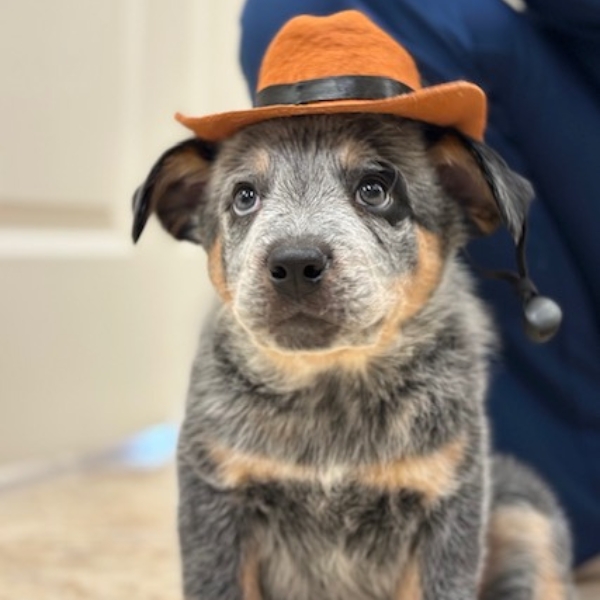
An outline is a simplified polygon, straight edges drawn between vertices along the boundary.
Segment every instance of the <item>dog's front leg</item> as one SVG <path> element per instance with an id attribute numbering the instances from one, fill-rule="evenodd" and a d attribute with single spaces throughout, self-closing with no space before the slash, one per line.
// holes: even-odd
<path id="1" fill-rule="evenodd" d="M 481 490 L 475 491 L 471 485 L 465 487 L 454 496 L 446 499 L 436 508 L 422 528 L 417 550 L 405 573 L 399 598 L 409 600 L 416 597 L 420 600 L 477 600 L 483 553 L 483 503 L 481 499 Z"/>
<path id="2" fill-rule="evenodd" d="M 228 490 L 217 489 L 198 475 L 181 457 L 179 463 L 179 482 L 180 494 L 179 517 L 179 531 L 185 600 L 259 600 L 258 584 L 256 570 L 252 568 L 252 557 L 244 556 L 241 509 L 232 492 Z"/>

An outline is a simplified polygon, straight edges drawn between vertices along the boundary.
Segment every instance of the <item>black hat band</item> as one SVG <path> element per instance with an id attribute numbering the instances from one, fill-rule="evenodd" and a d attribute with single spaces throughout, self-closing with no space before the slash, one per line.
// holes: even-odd
<path id="1" fill-rule="evenodd" d="M 391 78 L 375 76 L 335 76 L 333 77 L 301 81 L 293 84 L 284 84 L 269 86 L 260 91 L 256 95 L 254 107 L 262 107 L 276 105 L 299 105 L 317 102 L 341 100 L 377 100 L 390 98 L 410 93 L 415 91 L 408 86 Z"/>

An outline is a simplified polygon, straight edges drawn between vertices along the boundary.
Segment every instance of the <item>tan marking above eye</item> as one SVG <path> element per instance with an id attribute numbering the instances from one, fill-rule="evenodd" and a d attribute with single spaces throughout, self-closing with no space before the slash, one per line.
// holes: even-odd
<path id="1" fill-rule="evenodd" d="M 268 151 L 264 148 L 260 148 L 255 150 L 250 159 L 252 165 L 257 173 L 264 175 L 268 173 L 271 161 Z"/>
<path id="2" fill-rule="evenodd" d="M 212 447 L 210 453 L 217 466 L 219 479 L 228 487 L 238 487 L 253 482 L 286 481 L 298 481 L 319 484 L 327 488 L 338 484 L 351 483 L 358 483 L 370 488 L 392 491 L 403 489 L 413 490 L 420 493 L 429 501 L 452 494 L 458 487 L 457 471 L 462 461 L 466 446 L 466 438 L 461 437 L 426 455 L 402 458 L 384 463 L 356 467 L 349 465 L 335 465 L 321 468 L 277 460 L 264 456 L 247 454 L 217 445 Z"/>
<path id="3" fill-rule="evenodd" d="M 365 162 L 365 148 L 359 142 L 352 140 L 348 140 L 341 145 L 338 156 L 341 166 L 345 169 L 350 170 L 358 168 Z"/>

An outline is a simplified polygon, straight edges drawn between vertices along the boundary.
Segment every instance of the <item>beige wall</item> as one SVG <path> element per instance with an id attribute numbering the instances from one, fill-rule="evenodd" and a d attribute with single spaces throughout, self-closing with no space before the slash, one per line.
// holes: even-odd
<path id="1" fill-rule="evenodd" d="M 238 20 L 242 0 L 51 0 L 0 0 L 0 132 L 0 449 L 0 464 L 92 451 L 147 424 L 177 417 L 181 409 L 199 321 L 212 300 L 202 251 L 174 243 L 153 223 L 136 248 L 129 238 L 131 194 L 160 152 L 188 134 L 171 117 L 178 110 L 196 115 L 249 104 L 237 65 Z"/>

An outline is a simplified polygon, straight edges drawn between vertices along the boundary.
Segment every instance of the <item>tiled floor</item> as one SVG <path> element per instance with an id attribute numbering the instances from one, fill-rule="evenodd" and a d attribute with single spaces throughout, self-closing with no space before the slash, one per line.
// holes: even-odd
<path id="1" fill-rule="evenodd" d="M 150 472 L 127 472 L 120 470 L 96 470 L 91 472 L 58 477 L 48 481 L 0 492 L 0 600 L 181 600 L 175 524 L 176 497 L 174 469 L 164 468 Z M 581 595 L 581 600 L 600 600 L 600 567 L 596 584 L 591 583 Z"/>

